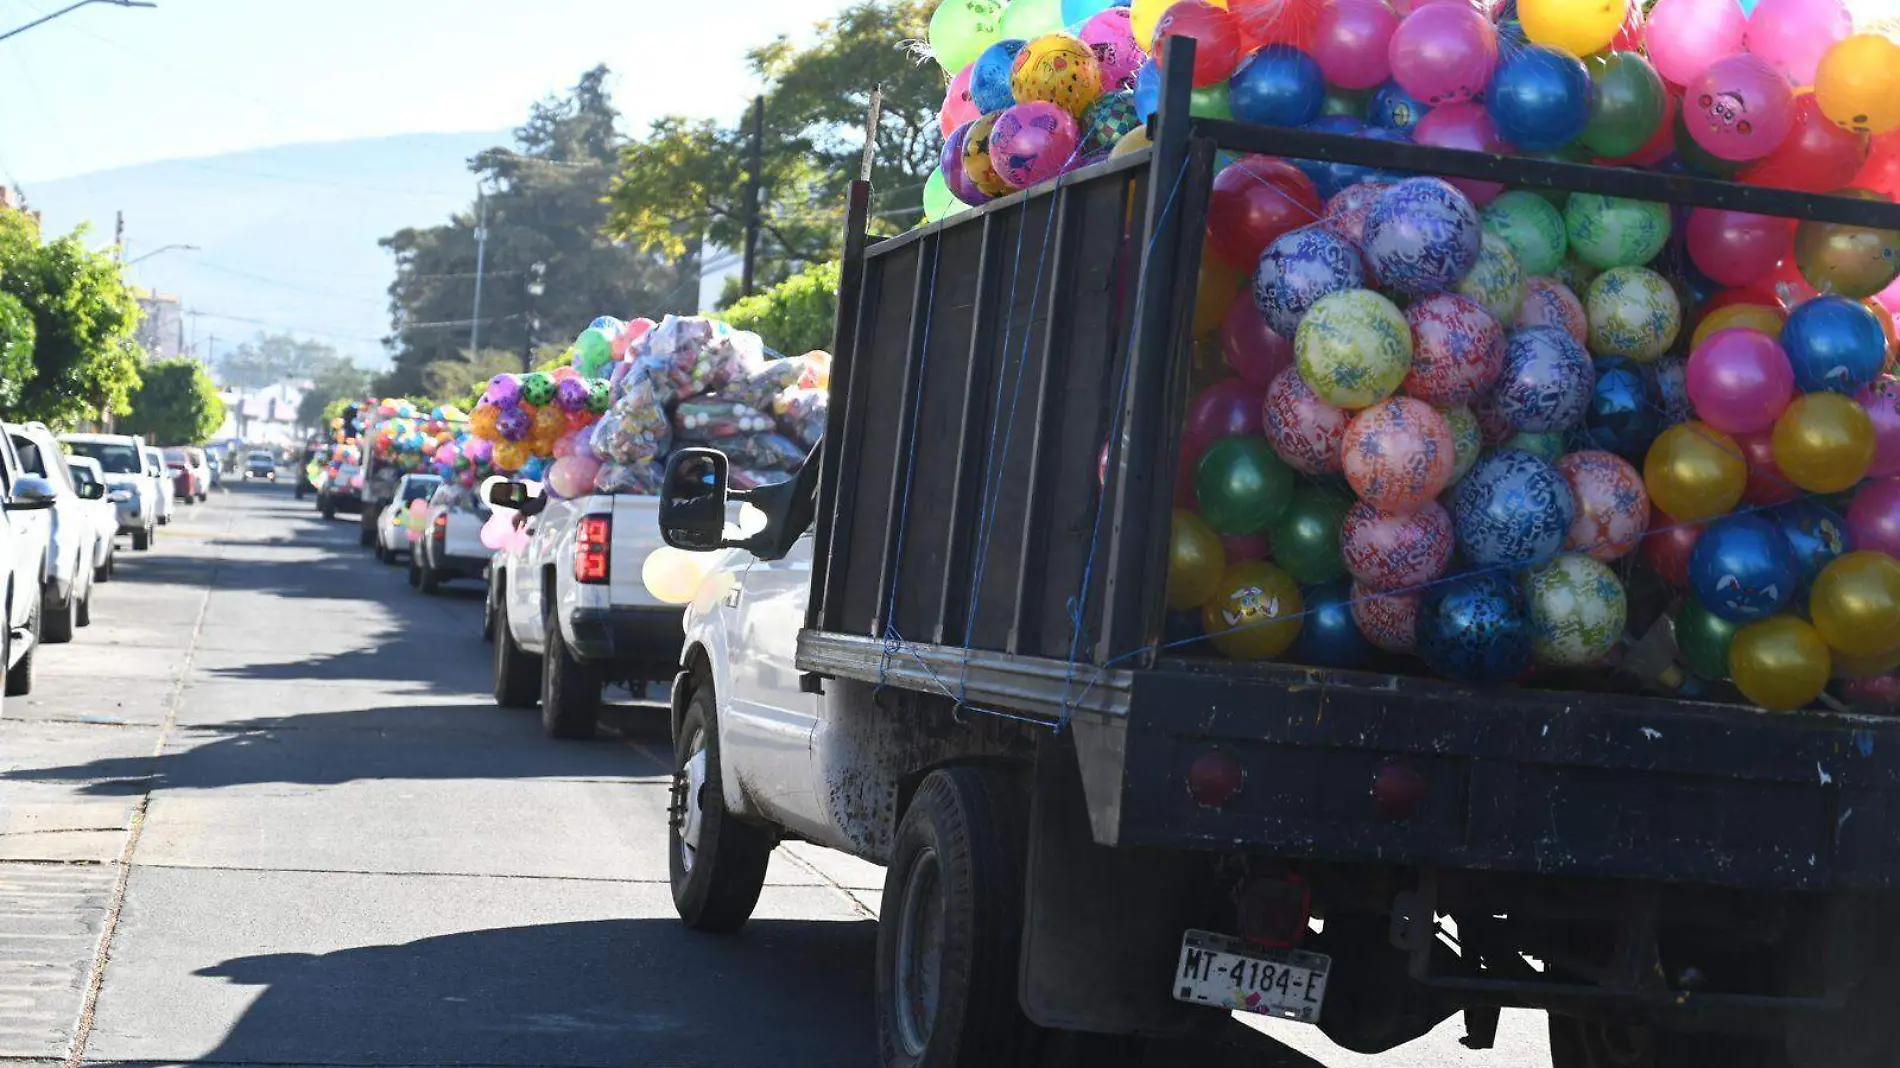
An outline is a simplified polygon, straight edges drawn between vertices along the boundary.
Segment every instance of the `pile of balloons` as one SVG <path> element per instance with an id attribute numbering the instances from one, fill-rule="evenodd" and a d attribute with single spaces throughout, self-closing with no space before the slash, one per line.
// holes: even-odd
<path id="1" fill-rule="evenodd" d="M 1893 378 L 1900 291 L 1900 236 L 1892 231 L 1261 156 L 1228 157 L 1213 182 L 1193 326 L 1198 342 L 1173 520 L 1168 599 L 1174 636 L 1234 657 L 1352 668 L 1413 656 L 1442 678 L 1487 685 L 1561 671 L 1602 679 L 1662 606 L 1695 692 L 1729 686 L 1763 709 L 1795 709 L 1821 699 L 1900 708 L 1900 381 Z M 1155 52 L 1170 33 L 1196 36 L 1198 103 L 1244 120 L 1388 140 L 1681 173 L 1889 202 L 1900 193 L 1900 47 L 1835 0 L 1673 0 L 1654 4 L 1516 0 L 1494 11 L 1465 0 L 1184 0 L 1161 8 L 1143 37 L 1144 2 L 1130 9 L 1131 27 Z"/>
<path id="2" fill-rule="evenodd" d="M 489 445 L 485 459 L 498 471 L 545 482 L 551 492 L 562 498 L 590 493 L 598 462 L 585 450 L 591 427 L 610 406 L 613 388 L 606 378 L 588 378 L 572 366 L 562 366 L 551 372 L 497 375 L 491 380 L 470 419 L 471 436 Z"/>
<path id="3" fill-rule="evenodd" d="M 362 432 L 359 443 L 365 445 L 378 460 L 387 462 L 403 473 L 433 472 L 445 476 L 470 474 L 465 466 L 458 463 L 462 456 L 461 444 L 468 436 L 468 416 L 452 405 L 424 408 L 406 399 L 390 398 L 366 402 L 359 417 Z"/>

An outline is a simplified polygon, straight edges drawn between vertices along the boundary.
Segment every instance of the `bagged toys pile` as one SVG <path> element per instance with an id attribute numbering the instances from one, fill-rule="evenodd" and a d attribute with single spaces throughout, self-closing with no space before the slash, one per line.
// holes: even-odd
<path id="1" fill-rule="evenodd" d="M 548 492 L 563 499 L 599 492 L 657 495 L 670 450 L 679 444 L 719 447 L 731 459 L 733 484 L 741 489 L 783 480 L 797 471 L 823 431 L 830 357 L 822 353 L 770 360 L 760 337 L 707 318 L 667 316 L 659 322 L 600 317 L 577 338 L 568 364 L 551 372 L 495 376 L 469 419 L 470 435 L 462 455 L 502 472 L 545 483 Z"/>
<path id="2" fill-rule="evenodd" d="M 1478 685 L 1551 677 L 1604 681 L 1620 666 L 1653 690 L 1740 697 L 1769 711 L 1828 705 L 1895 711 L 1900 694 L 1900 380 L 1895 379 L 1900 234 L 1890 231 L 1259 156 L 1228 157 L 1214 180 L 1194 324 L 1198 345 L 1181 450 L 1168 584 L 1171 640 L 1232 658 L 1348 668 L 1421 662 L 1435 676 Z M 1869 0 L 1660 0 L 1655 4 L 1517 0 L 1497 8 L 1461 0 L 1137 0 L 1131 9 L 1049 0 L 944 0 L 932 21 L 932 46 L 952 78 L 937 217 L 1046 178 L 1108 144 L 1142 144 L 1138 126 L 1117 134 L 1124 105 L 1137 123 L 1152 113 L 1159 72 L 1147 55 L 1182 33 L 1196 39 L 1194 113 L 1392 141 L 1652 170 L 1888 202 L 1900 195 L 1900 50 L 1892 6 Z"/>

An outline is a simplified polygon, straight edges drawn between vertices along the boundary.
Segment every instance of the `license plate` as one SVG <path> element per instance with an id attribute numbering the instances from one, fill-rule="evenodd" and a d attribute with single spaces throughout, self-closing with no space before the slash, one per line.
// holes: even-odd
<path id="1" fill-rule="evenodd" d="M 1317 1024 L 1332 960 L 1327 955 L 1291 949 L 1263 949 L 1231 936 L 1191 929 L 1183 935 L 1181 956 L 1174 987 L 1175 1000 Z"/>

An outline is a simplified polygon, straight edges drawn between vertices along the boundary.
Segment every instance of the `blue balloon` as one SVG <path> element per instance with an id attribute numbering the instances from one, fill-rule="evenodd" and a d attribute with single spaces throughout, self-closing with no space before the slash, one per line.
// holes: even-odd
<path id="1" fill-rule="evenodd" d="M 1432 110 L 1430 106 L 1407 93 L 1394 81 L 1388 81 L 1375 91 L 1367 110 L 1367 120 L 1370 125 L 1397 130 L 1410 136 L 1422 118 Z"/>
<path id="2" fill-rule="evenodd" d="M 1372 657 L 1374 650 L 1359 630 L 1351 612 L 1352 595 L 1350 582 L 1339 582 L 1307 588 L 1303 593 L 1305 613 L 1300 634 L 1286 656 L 1292 662 L 1310 666 L 1347 669 L 1359 666 Z"/>
<path id="3" fill-rule="evenodd" d="M 1636 365 L 1621 357 L 1603 357 L 1595 362 L 1596 379 L 1591 399 L 1584 418 L 1585 436 L 1591 445 L 1617 454 L 1639 464 L 1661 429 L 1661 406 L 1650 382 Z"/>
<path id="4" fill-rule="evenodd" d="M 1064 26 L 1074 30 L 1092 16 L 1117 5 L 1106 0 L 1061 0 L 1061 16 Z"/>
<path id="5" fill-rule="evenodd" d="M 1887 341 L 1877 316 L 1860 303 L 1835 295 L 1822 295 L 1800 304 L 1791 312 L 1779 338 L 1793 366 L 1797 385 L 1803 392 L 1828 391 L 1851 394 L 1873 381 L 1884 367 Z"/>
<path id="6" fill-rule="evenodd" d="M 1228 89 L 1229 105 L 1234 119 L 1252 124 L 1291 127 L 1304 126 L 1318 117 L 1325 100 L 1325 81 L 1317 62 L 1297 47 L 1274 43 L 1263 48 L 1242 63 L 1229 79 Z"/>
<path id="7" fill-rule="evenodd" d="M 1559 552 L 1575 518 L 1576 504 L 1567 480 L 1551 463 L 1522 450 L 1503 449 L 1481 458 L 1453 490 L 1450 507 L 1459 548 L 1468 562 L 1477 567 L 1520 567 L 1544 562 Z"/>
<path id="8" fill-rule="evenodd" d="M 1520 149 L 1531 152 L 1551 151 L 1569 143 L 1581 133 L 1589 117 L 1593 83 L 1584 65 L 1576 57 L 1534 44 L 1514 51 L 1495 70 L 1485 104 L 1500 135 Z"/>
<path id="9" fill-rule="evenodd" d="M 1792 550 L 1775 523 L 1759 514 L 1730 515 L 1711 522 L 1697 539 L 1689 560 L 1690 587 L 1701 604 L 1714 614 L 1732 622 L 1753 622 L 1773 616 L 1792 601 L 1799 584 L 1799 574 Z"/>
<path id="10" fill-rule="evenodd" d="M 1797 571 L 1797 577 L 1802 589 L 1810 586 L 1821 570 L 1838 557 L 1855 550 L 1850 527 L 1838 513 L 1812 499 L 1804 498 L 1776 507 L 1768 514 L 1789 546 Z"/>
<path id="11" fill-rule="evenodd" d="M 1590 405 L 1595 384 L 1595 371 L 1588 352 L 1564 328 L 1540 325 L 1515 331 L 1509 337 L 1504 370 L 1498 382 L 1493 400 L 1500 414 L 1517 430 L 1538 434 L 1564 431 L 1581 424 Z"/>
<path id="12" fill-rule="evenodd" d="M 1138 68 L 1132 89 L 1135 108 L 1144 123 L 1150 121 L 1158 109 L 1161 84 L 1161 76 L 1155 63 L 1151 57 Z"/>
<path id="13" fill-rule="evenodd" d="M 1307 226 L 1289 232 L 1276 239 L 1263 253 L 1253 276 L 1252 290 L 1254 301 L 1268 324 L 1285 339 L 1294 337 L 1305 314 L 1322 298 L 1342 291 L 1364 288 L 1365 280 L 1362 255 L 1350 241 L 1318 226 Z"/>
<path id="14" fill-rule="evenodd" d="M 1433 671 L 1455 681 L 1481 685 L 1506 681 L 1523 673 L 1531 665 L 1533 642 L 1529 614 L 1517 585 L 1508 576 L 1486 573 L 1455 578 L 1427 590 L 1421 605 L 1417 629 L 1417 651 Z"/>
<path id="15" fill-rule="evenodd" d="M 1452 290 L 1478 263 L 1483 231 L 1477 210 L 1460 190 L 1438 178 L 1407 178 L 1388 189 L 1375 204 L 1365 224 L 1363 250 L 1374 275 L 1385 286 L 1413 297 Z"/>
<path id="16" fill-rule="evenodd" d="M 970 77 L 970 91 L 972 100 L 980 112 L 988 114 L 1013 106 L 1016 102 L 1011 84 L 1011 73 L 1016 57 L 1026 45 L 1025 41 L 1017 39 L 1004 39 L 991 44 L 975 60 Z"/>

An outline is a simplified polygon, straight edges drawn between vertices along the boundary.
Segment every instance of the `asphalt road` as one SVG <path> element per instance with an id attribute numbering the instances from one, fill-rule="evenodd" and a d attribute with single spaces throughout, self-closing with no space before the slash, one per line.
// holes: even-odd
<path id="1" fill-rule="evenodd" d="M 490 648 L 478 639 L 482 591 L 471 583 L 425 598 L 355 545 L 354 523 L 325 523 L 281 486 L 234 486 L 205 505 L 181 509 L 150 554 L 122 548 L 117 581 L 98 588 L 93 624 L 71 645 L 45 648 L 35 695 L 8 700 L 0 724 L 0 1065 L 213 1063 L 258 1065 L 867 1066 L 873 1063 L 870 969 L 880 869 L 804 845 L 779 850 L 755 921 L 737 938 L 696 937 L 675 922 L 667 886 L 663 708 L 621 704 L 595 743 L 546 741 L 532 715 L 496 709 L 488 695 Z M 1291 1047 L 1268 1068 L 1544 1068 L 1541 1019 L 1510 1014 L 1495 1052 L 1463 1051 L 1456 1020 L 1415 1045 L 1377 1059 L 1341 1053 L 1310 1028 L 1273 1028 Z"/>

